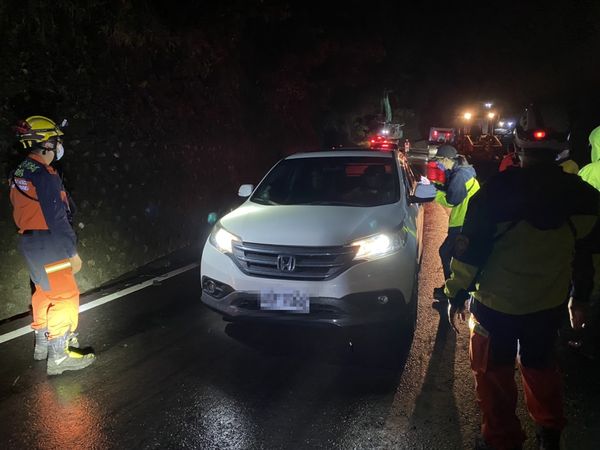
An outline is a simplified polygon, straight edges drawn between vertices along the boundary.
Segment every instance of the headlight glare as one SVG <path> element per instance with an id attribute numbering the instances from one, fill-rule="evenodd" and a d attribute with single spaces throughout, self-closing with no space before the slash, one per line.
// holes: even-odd
<path id="1" fill-rule="evenodd" d="M 381 257 L 396 251 L 399 248 L 398 237 L 385 233 L 381 233 L 364 239 L 353 242 L 352 245 L 359 247 L 354 259 L 367 259 Z"/>
<path id="2" fill-rule="evenodd" d="M 211 241 L 216 248 L 220 251 L 224 253 L 232 253 L 232 245 L 233 241 L 240 241 L 240 239 L 236 236 L 219 226 L 218 226 L 213 233 L 211 237 Z"/>

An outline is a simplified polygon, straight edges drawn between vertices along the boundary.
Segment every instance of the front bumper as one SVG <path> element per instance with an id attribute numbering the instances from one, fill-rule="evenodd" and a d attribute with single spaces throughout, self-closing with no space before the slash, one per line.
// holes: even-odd
<path id="1" fill-rule="evenodd" d="M 207 242 L 203 252 L 201 268 L 201 276 L 203 283 L 208 279 L 215 281 L 221 287 L 216 295 L 203 289 L 201 301 L 229 321 L 261 321 L 295 323 L 310 325 L 329 325 L 343 327 L 365 325 L 391 321 L 401 321 L 410 316 L 409 300 L 413 291 L 416 269 L 416 248 L 401 252 L 376 260 L 356 264 L 334 278 L 321 281 L 291 280 L 251 276 L 241 272 L 229 256 L 222 254 Z M 298 291 L 308 296 L 310 305 L 308 313 L 266 310 L 260 308 L 260 296 L 262 291 Z"/>
<path id="2" fill-rule="evenodd" d="M 202 302 L 210 308 L 219 313 L 228 321 L 257 321 L 295 323 L 309 325 L 326 325 L 342 327 L 365 325 L 391 321 L 400 321 L 408 316 L 408 306 L 401 292 L 397 290 L 385 290 L 352 294 L 342 298 L 310 297 L 310 311 L 306 313 L 260 310 L 260 294 L 256 292 L 234 292 L 221 299 L 217 299 L 205 292 L 202 293 Z"/>

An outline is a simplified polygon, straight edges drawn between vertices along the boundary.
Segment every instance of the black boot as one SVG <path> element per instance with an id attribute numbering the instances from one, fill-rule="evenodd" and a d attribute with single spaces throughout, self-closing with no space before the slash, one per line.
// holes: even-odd
<path id="1" fill-rule="evenodd" d="M 88 366 L 94 362 L 95 356 L 93 353 L 85 354 L 69 347 L 69 340 L 70 334 L 68 331 L 65 335 L 55 338 L 49 340 L 48 352 L 47 371 L 47 375 L 58 375 L 68 370 L 79 370 Z"/>

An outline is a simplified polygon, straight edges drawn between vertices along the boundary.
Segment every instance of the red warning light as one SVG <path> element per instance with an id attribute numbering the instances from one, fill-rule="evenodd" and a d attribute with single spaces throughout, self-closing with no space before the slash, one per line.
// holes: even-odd
<path id="1" fill-rule="evenodd" d="M 534 138 L 537 139 L 542 139 L 546 137 L 546 132 L 543 130 L 538 130 L 534 132 Z"/>

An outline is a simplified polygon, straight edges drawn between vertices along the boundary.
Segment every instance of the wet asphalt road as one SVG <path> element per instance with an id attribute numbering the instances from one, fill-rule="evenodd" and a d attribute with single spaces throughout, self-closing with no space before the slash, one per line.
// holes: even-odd
<path id="1" fill-rule="evenodd" d="M 32 335 L 24 336 L 0 345 L 0 444 L 1 448 L 124 448 L 344 448 L 451 449 L 470 448 L 478 431 L 479 419 L 468 362 L 467 327 L 457 337 L 449 328 L 438 310 L 432 307 L 431 291 L 443 281 L 437 250 L 444 237 L 448 215 L 441 207 L 431 204 L 426 207 L 425 247 L 420 282 L 418 326 L 412 342 L 401 341 L 395 331 L 383 327 L 350 331 L 231 325 L 199 302 L 199 269 L 192 270 L 162 283 L 81 314 L 80 342 L 94 346 L 99 359 L 88 369 L 50 378 L 45 375 L 45 364 L 31 360 Z M 576 355 L 564 353 L 561 360 L 566 371 L 567 405 L 571 422 L 565 434 L 565 448 L 582 450 L 600 448 L 598 365 Z M 533 430 L 520 401 L 519 413 L 529 436 L 525 449 L 534 449 Z"/>

